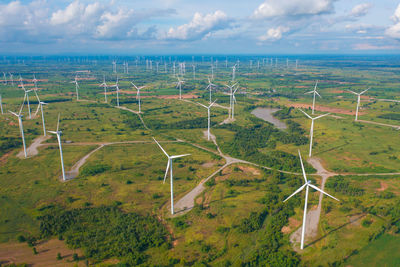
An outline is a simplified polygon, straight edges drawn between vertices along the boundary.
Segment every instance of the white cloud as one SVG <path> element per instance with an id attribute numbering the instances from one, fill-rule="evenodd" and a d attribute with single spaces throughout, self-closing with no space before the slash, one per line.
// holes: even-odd
<path id="1" fill-rule="evenodd" d="M 284 16 L 295 16 L 316 15 L 325 13 L 329 13 L 333 11 L 333 2 L 336 0 L 267 0 L 259 6 L 253 13 L 253 18 L 259 19 L 263 19 Z"/>
<path id="2" fill-rule="evenodd" d="M 355 6 L 354 6 L 350 13 L 350 16 L 358 17 L 365 16 L 368 12 L 369 10 L 372 6 L 372 4 L 368 3 L 361 3 L 363 4 L 359 4 Z"/>
<path id="3" fill-rule="evenodd" d="M 228 28 L 230 21 L 227 16 L 223 11 L 218 10 L 213 13 L 204 15 L 200 13 L 196 12 L 191 22 L 179 26 L 175 28 L 170 28 L 167 33 L 166 36 L 167 39 L 190 40 L 200 39 L 204 37 L 208 36 L 213 32 L 223 29 Z"/>
<path id="4" fill-rule="evenodd" d="M 398 47 L 394 46 L 387 45 L 383 46 L 380 46 L 367 43 L 357 43 L 359 44 L 354 44 L 353 47 L 354 50 L 391 50 L 398 49 Z"/>
<path id="5" fill-rule="evenodd" d="M 268 29 L 265 35 L 260 36 L 258 39 L 261 41 L 274 41 L 278 40 L 282 38 L 282 34 L 289 31 L 290 30 L 288 27 L 280 26 L 279 27 L 273 28 Z"/>
<path id="6" fill-rule="evenodd" d="M 394 15 L 391 17 L 395 24 L 386 29 L 385 34 L 389 36 L 390 37 L 397 39 L 400 39 L 400 4 L 399 4 L 396 9 Z"/>

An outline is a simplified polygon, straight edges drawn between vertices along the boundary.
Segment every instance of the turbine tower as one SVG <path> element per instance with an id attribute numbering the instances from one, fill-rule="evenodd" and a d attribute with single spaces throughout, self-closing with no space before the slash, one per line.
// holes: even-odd
<path id="1" fill-rule="evenodd" d="M 104 87 L 104 91 L 105 103 L 107 103 L 107 85 L 105 81 L 105 75 L 103 75 L 103 83 L 98 86 L 100 87 Z"/>
<path id="2" fill-rule="evenodd" d="M 210 138 L 210 108 L 214 105 L 217 100 L 216 100 L 213 102 L 208 106 L 204 105 L 200 103 L 196 103 L 202 106 L 207 109 L 208 115 L 208 124 L 207 137 L 209 142 Z"/>
<path id="3" fill-rule="evenodd" d="M 60 114 L 58 115 L 57 130 L 55 131 L 48 131 L 49 133 L 56 134 L 59 146 L 60 153 L 60 157 L 61 163 L 62 173 L 63 181 L 66 181 L 65 171 L 64 166 L 63 157 L 61 141 L 61 137 L 62 131 L 59 130 Z"/>
<path id="4" fill-rule="evenodd" d="M 228 117 L 232 119 L 234 119 L 234 104 L 236 101 L 236 99 L 234 95 L 236 92 L 238 88 L 234 89 L 234 87 L 238 84 L 236 83 L 230 86 L 226 84 L 224 85 L 226 86 L 230 89 L 230 93 L 229 94 L 230 98 L 230 102 L 229 115 Z"/>
<path id="5" fill-rule="evenodd" d="M 180 87 L 179 88 L 179 98 L 181 101 L 182 97 L 182 93 L 181 90 L 182 92 L 181 88 L 182 90 L 182 84 L 185 82 L 178 76 L 177 75 L 178 82 L 176 82 L 176 88 Z"/>
<path id="6" fill-rule="evenodd" d="M 157 141 L 153 136 L 153 139 L 157 144 L 166 156 L 167 156 L 168 160 L 167 166 L 164 178 L 164 184 L 168 174 L 168 170 L 170 170 L 170 182 L 171 200 L 171 212 L 172 216 L 174 214 L 174 210 L 173 191 L 173 161 L 171 160 L 178 158 L 190 155 L 190 154 L 177 155 L 173 156 L 169 156 L 167 153 Z"/>
<path id="7" fill-rule="evenodd" d="M 317 94 L 320 98 L 321 98 L 320 94 L 317 92 L 316 87 L 317 89 L 318 80 L 317 80 L 313 91 L 306 92 L 305 94 L 311 94 L 312 92 L 313 96 L 313 100 L 312 111 L 312 115 L 314 115 L 315 103 L 315 99 Z"/>
<path id="8" fill-rule="evenodd" d="M 2 97 L 0 93 L 0 104 L 1 114 L 5 114 L 3 112 L 3 110 Z"/>
<path id="9" fill-rule="evenodd" d="M 309 187 L 310 187 L 338 201 L 340 201 L 338 199 L 332 196 L 325 192 L 321 189 L 311 184 L 311 180 L 307 180 L 306 174 L 305 171 L 300 152 L 300 150 L 298 151 L 302 169 L 302 172 L 305 183 L 292 194 L 282 202 L 286 202 L 288 200 L 293 196 L 300 192 L 305 188 L 306 188 L 305 199 L 305 203 L 303 216 L 303 220 L 301 238 L 301 248 L 303 251 L 304 245 L 305 234 L 306 222 L 307 209 L 308 199 Z"/>
<path id="10" fill-rule="evenodd" d="M 9 111 L 10 113 L 18 118 L 19 126 L 21 134 L 21 136 L 23 144 L 24 154 L 25 158 L 27 158 L 26 144 L 25 141 L 23 127 L 22 119 L 23 115 L 21 115 L 23 104 L 22 105 L 18 114 L 11 111 Z"/>
<path id="11" fill-rule="evenodd" d="M 305 112 L 303 110 L 299 109 L 302 113 L 303 113 L 310 119 L 311 119 L 310 136 L 310 142 L 309 153 L 309 157 L 311 157 L 312 153 L 313 136 L 314 120 L 316 120 L 325 116 L 329 115 L 331 113 L 327 113 L 313 118 Z"/>
<path id="12" fill-rule="evenodd" d="M 140 94 L 140 90 L 146 86 L 137 87 L 132 81 L 131 83 L 135 88 L 137 90 L 137 94 L 136 98 L 138 99 L 138 104 L 139 108 L 138 112 L 141 113 L 141 103 Z"/>
<path id="13" fill-rule="evenodd" d="M 355 91 L 347 90 L 350 92 L 356 95 L 357 95 L 357 103 L 356 112 L 355 121 L 359 120 L 358 119 L 358 112 L 360 104 L 360 101 L 361 95 L 368 91 L 370 88 L 367 89 L 359 93 L 353 92 Z"/>

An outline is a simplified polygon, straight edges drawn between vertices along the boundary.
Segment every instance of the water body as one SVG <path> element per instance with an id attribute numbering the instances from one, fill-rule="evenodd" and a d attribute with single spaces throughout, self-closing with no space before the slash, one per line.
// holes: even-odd
<path id="1" fill-rule="evenodd" d="M 283 129 L 281 130 L 287 129 L 287 125 L 283 122 L 276 118 L 272 116 L 272 114 L 280 109 L 276 108 L 260 108 L 260 107 L 255 109 L 250 113 L 252 114 L 259 118 L 271 123 L 279 129 Z"/>

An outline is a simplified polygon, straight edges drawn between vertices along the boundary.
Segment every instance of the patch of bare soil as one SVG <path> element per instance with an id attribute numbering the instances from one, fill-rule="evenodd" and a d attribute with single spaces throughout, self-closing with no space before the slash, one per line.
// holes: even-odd
<path id="1" fill-rule="evenodd" d="M 378 188 L 377 191 L 381 192 L 387 189 L 388 188 L 388 184 L 382 181 L 380 181 L 381 188 L 380 186 L 379 190 Z"/>
<path id="2" fill-rule="evenodd" d="M 214 163 L 212 162 L 205 162 L 207 163 L 203 163 L 201 166 L 205 168 L 210 168 L 214 166 Z"/>
<path id="3" fill-rule="evenodd" d="M 290 219 L 289 217 L 289 225 L 287 226 L 282 227 L 281 231 L 283 232 L 281 233 L 287 234 L 291 232 L 292 230 L 297 228 L 301 225 L 301 221 L 299 220 L 297 220 L 291 217 Z"/>
<path id="4" fill-rule="evenodd" d="M 56 239 L 53 239 L 40 242 L 36 247 L 37 255 L 34 255 L 33 248 L 29 247 L 26 243 L 8 243 L 0 244 L 0 264 L 18 264 L 25 263 L 31 266 L 45 266 L 43 267 L 52 266 L 85 266 L 84 261 L 76 262 L 73 261 L 73 254 L 76 253 L 80 257 L 82 257 L 82 252 L 79 250 L 74 250 L 67 248 L 64 242 Z M 57 254 L 60 253 L 62 258 L 61 260 L 57 260 Z"/>

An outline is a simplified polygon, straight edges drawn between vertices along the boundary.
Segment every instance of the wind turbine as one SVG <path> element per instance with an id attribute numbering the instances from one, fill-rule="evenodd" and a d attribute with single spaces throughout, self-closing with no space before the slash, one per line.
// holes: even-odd
<path id="1" fill-rule="evenodd" d="M 117 98 L 117 104 L 118 108 L 120 106 L 119 103 L 119 90 L 120 92 L 119 88 L 118 79 L 118 75 L 116 81 L 115 85 L 111 86 L 116 88 Z"/>
<path id="2" fill-rule="evenodd" d="M 172 161 L 173 159 L 182 157 L 190 155 L 191 154 L 186 154 L 170 156 L 167 153 L 157 141 L 153 136 L 153 139 L 157 144 L 163 152 L 168 158 L 168 161 L 166 170 L 164 178 L 164 184 L 168 173 L 169 168 L 170 170 L 170 182 L 171 200 L 171 213 L 173 216 L 174 212 L 174 208 L 173 203 L 174 205 L 173 196 L 173 166 Z"/>
<path id="3" fill-rule="evenodd" d="M 236 83 L 230 86 L 226 84 L 224 85 L 227 86 L 230 90 L 230 94 L 229 92 L 230 98 L 230 107 L 229 111 L 230 111 L 229 117 L 232 119 L 234 119 L 234 104 L 236 101 L 236 99 L 234 95 L 236 92 L 238 88 L 234 89 L 234 87 L 238 84 Z"/>
<path id="4" fill-rule="evenodd" d="M 301 249 L 305 248 L 304 247 L 304 238 L 305 234 L 306 222 L 307 209 L 308 199 L 309 187 L 310 187 L 338 201 L 340 201 L 338 199 L 332 196 L 325 192 L 321 189 L 311 184 L 311 180 L 307 180 L 306 174 L 305 171 L 300 152 L 300 150 L 298 151 L 302 169 L 302 172 L 305 183 L 292 194 L 282 202 L 286 202 L 288 200 L 293 196 L 300 192 L 306 187 L 305 202 L 303 217 L 302 231 L 301 238 Z"/>
<path id="5" fill-rule="evenodd" d="M 312 92 L 313 96 L 313 100 L 312 111 L 312 115 L 314 115 L 315 101 L 316 95 L 317 95 L 321 98 L 320 94 L 318 93 L 316 89 L 317 89 L 318 80 L 317 80 L 313 91 L 306 92 L 305 94 L 311 94 Z"/>
<path id="6" fill-rule="evenodd" d="M 6 86 L 7 84 L 7 79 L 6 74 L 7 73 L 3 72 L 3 81 Z"/>
<path id="7" fill-rule="evenodd" d="M 103 75 L 103 83 L 99 85 L 99 87 L 103 86 L 104 87 L 104 91 L 105 103 L 107 103 L 107 85 L 105 81 L 105 75 Z"/>
<path id="8" fill-rule="evenodd" d="M 206 90 L 209 89 L 209 101 L 210 105 L 212 101 L 212 87 L 215 86 L 216 86 L 216 85 L 212 83 L 210 78 L 208 76 L 208 84 L 206 88 Z"/>
<path id="9" fill-rule="evenodd" d="M 74 81 L 70 82 L 73 83 L 74 83 L 76 88 L 76 93 L 77 101 L 79 101 L 79 91 L 78 93 L 79 86 L 77 76 L 76 74 Z"/>
<path id="10" fill-rule="evenodd" d="M 325 116 L 329 115 L 331 113 L 328 113 L 315 117 L 314 118 L 309 115 L 305 112 L 303 110 L 299 109 L 302 113 L 304 113 L 307 117 L 311 119 L 310 137 L 310 144 L 309 153 L 309 157 L 311 157 L 312 153 L 313 136 L 314 120 L 316 120 Z"/>
<path id="11" fill-rule="evenodd" d="M 40 108 L 41 111 L 42 123 L 44 135 L 45 137 L 46 135 L 45 121 L 44 118 L 43 105 L 47 105 L 47 103 L 40 101 L 39 97 L 35 89 L 34 91 L 39 104 L 38 103 L 38 107 L 35 113 L 35 117 L 38 112 L 39 108 Z"/>
<path id="12" fill-rule="evenodd" d="M 232 68 L 232 82 L 236 81 L 235 80 L 235 76 L 236 68 L 237 65 L 235 64 Z"/>
<path id="13" fill-rule="evenodd" d="M 13 86 L 14 86 L 13 74 L 9 72 L 10 79 L 12 87 Z"/>
<path id="14" fill-rule="evenodd" d="M 65 181 L 66 180 L 64 166 L 63 157 L 61 141 L 61 137 L 62 131 L 59 130 L 60 114 L 58 115 L 57 130 L 55 131 L 48 131 L 49 133 L 56 134 L 59 146 L 60 153 L 60 157 L 61 163 L 62 173 L 63 181 Z"/>
<path id="15" fill-rule="evenodd" d="M 21 87 L 23 88 L 25 95 L 24 93 L 24 98 L 22 108 L 26 99 L 27 103 L 28 109 L 29 119 L 31 119 L 31 112 L 29 98 L 29 92 L 33 91 L 31 90 L 26 90 L 22 81 L 22 77 L 20 75 L 20 79 Z"/>
<path id="16" fill-rule="evenodd" d="M 208 115 L 208 128 L 207 132 L 208 140 L 210 140 L 210 108 L 214 105 L 217 100 L 216 100 L 213 102 L 208 106 L 205 105 L 200 103 L 196 103 L 202 106 L 207 109 Z"/>
<path id="17" fill-rule="evenodd" d="M 177 75 L 178 82 L 176 82 L 176 88 L 180 87 L 179 88 L 179 98 L 181 101 L 182 97 L 181 91 L 182 87 L 182 84 L 185 82 L 178 76 Z"/>
<path id="18" fill-rule="evenodd" d="M 34 82 L 35 90 L 37 90 L 37 80 L 35 76 L 35 74 L 32 76 L 34 77 L 32 81 Z"/>
<path id="19" fill-rule="evenodd" d="M 23 106 L 23 103 L 18 114 L 11 111 L 9 111 L 10 113 L 18 118 L 19 126 L 21 134 L 22 142 L 23 142 L 24 154 L 25 158 L 27 158 L 26 144 L 25 141 L 23 127 L 22 119 L 23 115 L 21 115 L 22 110 Z"/>
<path id="20" fill-rule="evenodd" d="M 347 90 L 350 92 L 356 95 L 357 95 L 357 103 L 356 112 L 355 121 L 359 120 L 358 119 L 358 113 L 360 102 L 360 96 L 370 89 L 370 88 L 367 89 L 359 93 L 353 92 L 355 91 Z"/>
<path id="21" fill-rule="evenodd" d="M 137 112 L 141 113 L 141 103 L 140 94 L 140 90 L 146 86 L 137 87 L 133 82 L 130 83 L 136 88 L 137 92 L 137 96 L 139 108 L 139 111 Z"/>

